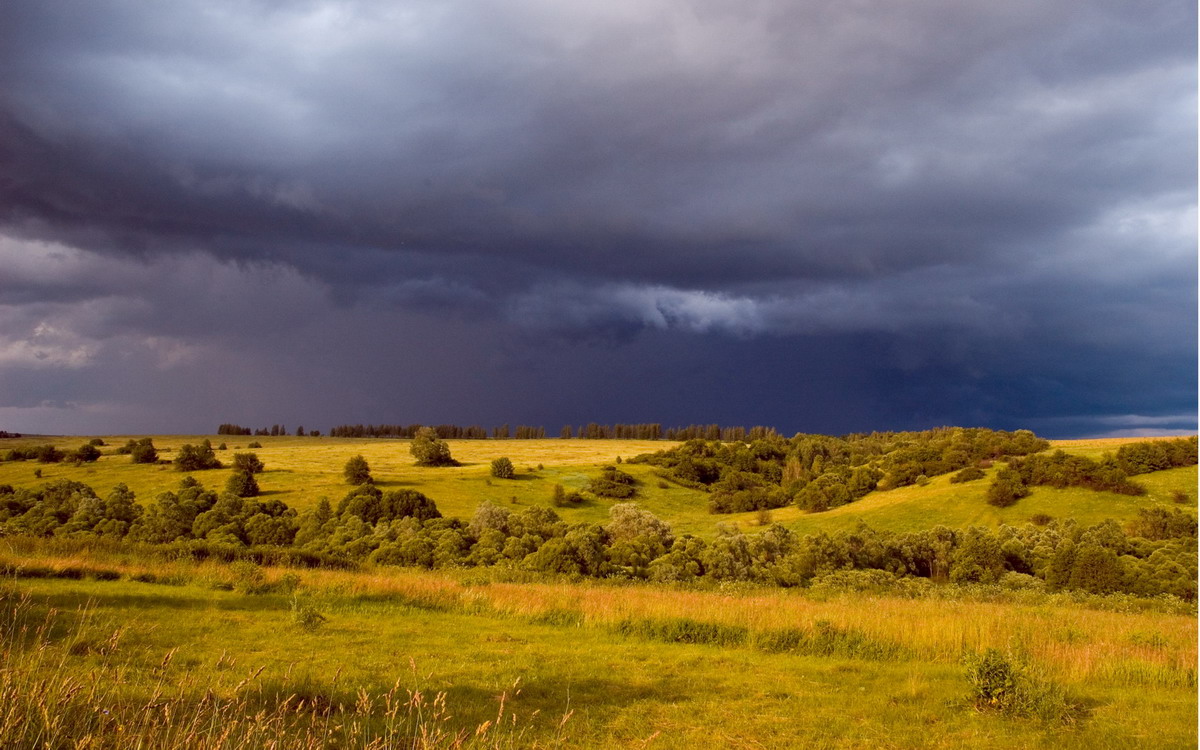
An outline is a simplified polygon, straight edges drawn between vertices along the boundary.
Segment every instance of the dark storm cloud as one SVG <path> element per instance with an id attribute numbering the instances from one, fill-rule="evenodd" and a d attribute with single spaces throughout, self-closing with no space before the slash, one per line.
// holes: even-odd
<path id="1" fill-rule="evenodd" d="M 1195 7 L 1171 2 L 1056 4 L 677 2 L 657 0 L 578 7 L 553 3 L 184 2 L 165 4 L 12 1 L 0 9 L 0 364 L 7 406 L 102 402 L 118 380 L 202 361 L 291 383 L 244 399 L 278 410 L 331 393 L 370 420 L 427 406 L 449 381 L 463 388 L 440 406 L 466 421 L 491 408 L 488 382 L 509 389 L 514 419 L 705 419 L 673 396 L 701 362 L 730 379 L 754 362 L 758 389 L 732 399 L 696 380 L 695 389 L 729 405 L 729 421 L 839 424 L 834 414 L 789 401 L 791 373 L 842 402 L 872 400 L 883 424 L 854 419 L 854 429 L 946 421 L 1076 420 L 1175 417 L 1195 409 Z M 657 377 L 630 380 L 622 401 L 601 386 L 665 353 Z M 393 347 L 429 363 L 425 372 L 393 362 Z M 304 405 L 313 418 L 342 419 L 338 406 Z M 1123 388 L 1153 371 L 1154 382 L 1134 398 Z M 646 414 L 619 414 L 622 404 L 646 403 Z M 460 382 L 455 367 L 477 373 L 479 382 Z M 312 346 L 325 336 L 337 358 Z"/>

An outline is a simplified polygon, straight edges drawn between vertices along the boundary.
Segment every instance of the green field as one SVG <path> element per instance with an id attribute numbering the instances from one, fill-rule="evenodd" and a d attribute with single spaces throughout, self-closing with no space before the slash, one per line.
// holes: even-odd
<path id="1" fill-rule="evenodd" d="M 157 694 L 179 715 L 211 719 L 202 707 L 205 694 L 225 698 L 221 726 L 244 711 L 249 745 L 262 740 L 251 728 L 257 720 L 269 734 L 272 714 L 294 694 L 312 705 L 348 707 L 336 721 L 358 723 L 363 737 L 386 730 L 382 697 L 398 685 L 405 700 L 418 690 L 429 705 L 444 693 L 445 710 L 403 714 L 396 735 L 431 732 L 429 746 L 452 746 L 460 730 L 478 747 L 908 747 L 1119 748 L 1195 746 L 1196 620 L 1191 614 L 1099 611 L 1052 598 L 1022 603 L 853 596 L 817 598 L 776 590 L 693 591 L 596 583 L 506 583 L 456 575 L 395 570 L 370 573 L 303 572 L 294 596 L 213 590 L 234 577 L 226 566 L 163 563 L 152 568 L 172 586 L 131 581 L 37 580 L 20 583 L 37 605 L 25 618 L 36 623 L 49 606 L 69 623 L 37 649 L 9 659 L 9 672 L 0 681 L 0 695 L 31 714 L 39 702 L 54 703 L 61 718 L 90 723 L 117 748 L 120 732 L 157 737 L 152 718 L 121 710 Z M 1010 717 L 978 709 L 971 704 L 961 656 L 990 647 L 1019 651 L 1043 679 L 1065 691 L 1077 711 L 1063 718 Z M 296 626 L 292 602 L 313 604 L 328 620 L 313 633 Z M 130 573 L 139 565 L 97 555 L 76 555 L 72 562 Z M 15 694 L 23 669 L 39 674 L 38 690 Z M 695 642 L 667 642 L 680 623 L 690 623 Z M 799 646 L 780 648 L 778 633 L 800 634 Z M 205 727 L 193 738 L 210 747 L 214 737 Z M 825 641 L 810 637 L 816 632 L 835 634 Z"/>
<path id="2" fill-rule="evenodd" d="M 351 569 L 293 569 L 192 559 L 178 550 L 99 539 L 0 537 L 0 696 L 0 746 L 22 748 L 441 748 L 445 747 L 680 748 L 1185 748 L 1197 745 L 1197 620 L 1194 600 L 1051 590 L 1041 585 L 949 585 L 916 578 L 876 587 L 814 582 L 808 589 L 708 581 L 686 586 L 546 575 L 518 566 L 468 567 L 429 571 L 358 563 Z M 265 496 L 303 510 L 348 492 L 340 472 L 347 458 L 362 453 L 381 489 L 414 488 L 434 499 L 444 514 L 467 519 L 485 499 L 507 508 L 547 507 L 555 483 L 579 490 L 606 465 L 671 443 L 615 440 L 449 441 L 458 467 L 416 468 L 404 440 L 218 436 L 226 464 L 252 440 L 267 469 L 258 479 Z M 1142 496 L 1040 487 L 1008 509 L 985 503 L 987 479 L 952 485 L 947 476 L 867 497 L 824 514 L 775 509 L 769 519 L 801 533 L 852 529 L 859 523 L 894 531 L 1024 524 L 1035 513 L 1092 524 L 1107 518 L 1129 520 L 1145 507 L 1196 509 L 1195 466 L 1134 477 L 1149 490 Z M 128 438 L 105 435 L 104 455 L 95 464 L 0 462 L 0 483 L 32 488 L 61 477 L 84 482 L 102 494 L 125 482 L 144 504 L 178 485 L 182 475 L 168 465 L 139 465 L 111 452 Z M 722 521 L 755 533 L 764 519 L 759 514 L 709 515 L 706 493 L 661 480 L 653 466 L 622 463 L 639 480 L 637 502 L 681 531 L 712 539 Z M 1010 705 L 982 699 L 967 666 L 991 650 L 1015 676 L 1001 685 L 1020 700 Z M 566 521 L 606 522 L 612 501 L 555 509 Z M 1093 458 L 1116 447 L 1113 441 L 1068 441 L 1055 446 Z M 204 437 L 155 436 L 161 459 Z M 518 469 L 514 481 L 489 477 L 490 461 L 507 455 Z M 0 451 L 21 442 L 77 448 L 86 437 L 0 441 Z M 194 472 L 206 486 L 221 489 L 230 469 Z"/>

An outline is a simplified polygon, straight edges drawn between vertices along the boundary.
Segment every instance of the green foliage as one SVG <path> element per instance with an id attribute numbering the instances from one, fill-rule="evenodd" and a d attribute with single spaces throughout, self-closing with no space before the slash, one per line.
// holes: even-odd
<path id="1" fill-rule="evenodd" d="M 448 444 L 439 438 L 435 430 L 429 427 L 422 427 L 411 441 L 410 452 L 415 459 L 418 466 L 438 467 L 443 466 L 453 466 L 458 464 L 451 456 Z"/>
<path id="2" fill-rule="evenodd" d="M 233 582 L 233 590 L 243 594 L 255 595 L 267 593 L 270 587 L 266 584 L 266 576 L 262 567 L 255 563 L 248 560 L 240 560 L 231 564 L 229 569 Z"/>
<path id="3" fill-rule="evenodd" d="M 985 473 L 979 466 L 971 466 L 963 469 L 952 475 L 949 481 L 952 483 L 961 483 L 973 481 L 984 478 Z"/>
<path id="4" fill-rule="evenodd" d="M 292 622 L 303 631 L 310 633 L 315 633 L 328 621 L 327 617 L 323 614 L 309 601 L 302 601 L 293 593 L 290 606 Z"/>
<path id="5" fill-rule="evenodd" d="M 515 470 L 511 461 L 506 457 L 499 457 L 492 461 L 490 467 L 490 473 L 492 477 L 504 479 L 513 479 L 515 476 Z"/>
<path id="6" fill-rule="evenodd" d="M 632 476 L 618 469 L 614 466 L 604 466 L 602 470 L 601 476 L 590 481 L 587 487 L 588 491 L 600 496 L 620 499 L 633 497 L 636 493 L 635 480 Z"/>
<path id="7" fill-rule="evenodd" d="M 235 453 L 233 456 L 233 467 L 236 471 L 240 471 L 249 474 L 257 474 L 262 472 L 266 469 L 263 463 L 256 454 L 252 453 Z"/>
<path id="8" fill-rule="evenodd" d="M 88 443 L 81 446 L 70 455 L 71 460 L 79 462 L 95 462 L 100 458 L 101 452 L 93 443 Z"/>
<path id="9" fill-rule="evenodd" d="M 182 445 L 173 461 L 176 470 L 183 472 L 216 469 L 222 468 L 222 464 L 216 457 L 210 442 L 206 439 L 199 445 L 186 444 Z"/>
<path id="10" fill-rule="evenodd" d="M 1007 507 L 1013 505 L 1021 498 L 1028 496 L 1029 491 L 1022 479 L 1021 474 L 1010 468 L 1003 468 L 998 471 L 988 489 L 986 497 L 989 504 L 998 507 Z"/>
<path id="11" fill-rule="evenodd" d="M 1037 719 L 1049 724 L 1069 724 L 1077 721 L 1085 715 L 1082 705 L 1057 683 L 1041 677 L 1015 659 L 994 648 L 988 648 L 981 654 L 966 654 L 963 660 L 967 679 L 971 687 L 969 699 L 974 708 L 981 711 L 993 711 L 1016 717 Z"/>
<path id="12" fill-rule="evenodd" d="M 368 463 L 361 454 L 348 459 L 344 466 L 343 471 L 344 478 L 347 483 L 353 485 L 361 485 L 373 483 Z"/>
<path id="13" fill-rule="evenodd" d="M 261 491 L 253 474 L 249 472 L 241 470 L 237 470 L 229 477 L 225 486 L 225 491 L 243 498 L 249 498 L 258 496 Z"/>
<path id="14" fill-rule="evenodd" d="M 34 456 L 39 463 L 59 463 L 64 459 L 66 454 L 50 444 L 48 444 L 34 448 Z"/>
<path id="15" fill-rule="evenodd" d="M 156 463 L 158 459 L 158 455 L 151 438 L 146 437 L 136 441 L 131 440 L 127 446 L 132 463 L 139 464 L 145 464 Z"/>

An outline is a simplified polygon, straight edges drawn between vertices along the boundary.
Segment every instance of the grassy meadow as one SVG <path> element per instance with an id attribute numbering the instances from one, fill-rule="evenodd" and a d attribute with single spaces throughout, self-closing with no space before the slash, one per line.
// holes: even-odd
<path id="1" fill-rule="evenodd" d="M 1155 611 L 1105 611 L 1050 597 L 1026 602 L 971 598 L 905 598 L 839 594 L 825 597 L 750 588 L 702 591 L 595 583 L 506 582 L 473 575 L 396 570 L 291 572 L 293 593 L 240 594 L 236 570 L 216 564 L 138 562 L 108 552 L 25 550 L 26 562 L 122 574 L 121 580 L 23 580 L 24 622 L 59 621 L 34 638 L 11 638 L 0 695 L 30 713 L 44 700 L 47 725 L 58 715 L 89 722 L 115 739 L 125 732 L 157 736 L 151 719 L 129 711 L 144 702 L 164 706 L 193 722 L 198 748 L 214 737 L 204 721 L 226 727 L 237 719 L 266 728 L 312 713 L 318 734 L 331 711 L 337 717 L 328 739 L 338 736 L 336 726 L 355 726 L 360 738 L 428 738 L 405 746 L 564 747 L 1013 747 L 1122 748 L 1195 746 L 1196 620 L 1192 614 Z M 1008 652 L 1065 695 L 1074 711 L 1051 720 L 1002 716 L 972 706 L 961 657 L 988 647 Z M 326 620 L 315 630 L 297 624 L 297 604 L 318 610 Z M 222 747 L 251 747 L 265 736 L 233 733 Z M 16 696 L 23 669 L 37 675 L 39 690 Z M 10 704 L 9 726 L 0 721 L 0 739 L 17 737 Z M 389 718 L 388 696 L 398 694 L 404 710 Z M 158 584 L 129 579 L 153 572 Z M 226 712 L 213 718 L 205 700 Z M 272 569 L 268 581 L 289 574 Z"/>
<path id="2" fill-rule="evenodd" d="M 19 748 L 453 748 L 1081 748 L 1197 747 L 1197 623 L 1195 606 L 1176 599 L 930 585 L 884 591 L 764 588 L 747 584 L 673 585 L 553 577 L 502 567 L 429 571 L 362 564 L 353 570 L 260 568 L 250 563 L 201 562 L 110 540 L 0 538 L 0 659 L 0 746 Z M 434 499 L 444 515 L 469 518 L 484 499 L 511 508 L 548 505 L 555 484 L 580 490 L 602 465 L 673 444 L 619 440 L 449 441 L 460 467 L 416 468 L 405 440 L 209 436 L 227 465 L 235 452 L 254 451 L 267 467 L 258 479 L 264 495 L 305 511 L 325 496 L 335 503 L 348 491 L 340 472 L 347 458 L 361 453 L 381 489 L 415 488 Z M 986 480 L 951 485 L 946 476 L 862 499 L 822 514 L 776 509 L 769 518 L 801 533 L 868 525 L 896 531 L 1023 523 L 1036 512 L 1089 524 L 1106 518 L 1129 519 L 1144 507 L 1195 508 L 1197 471 L 1193 466 L 1135 477 L 1149 492 L 1141 497 L 1041 486 L 1008 509 L 985 503 Z M 94 464 L 0 462 L 0 484 L 35 486 L 61 477 L 87 483 L 102 495 L 123 482 L 146 504 L 182 479 L 170 465 L 136 465 L 112 452 L 129 438 L 105 435 L 104 455 Z M 650 465 L 622 464 L 639 481 L 637 502 L 682 532 L 711 537 L 722 520 L 756 531 L 760 514 L 710 515 L 705 493 L 662 481 Z M 983 699 L 966 664 L 991 650 L 1015 673 L 1003 688 L 1021 696 L 1020 710 L 1000 711 Z M 604 522 L 613 500 L 555 509 L 566 521 Z M 1063 441 L 1055 447 L 1093 457 L 1116 448 L 1114 441 Z M 154 436 L 162 459 L 204 436 Z M 77 448 L 87 437 L 0 440 L 0 451 L 20 442 Z M 507 455 L 518 469 L 513 481 L 489 477 L 490 461 Z M 221 489 L 231 470 L 194 472 L 206 486 Z M 1178 490 L 1189 496 L 1183 507 L 1171 497 Z"/>

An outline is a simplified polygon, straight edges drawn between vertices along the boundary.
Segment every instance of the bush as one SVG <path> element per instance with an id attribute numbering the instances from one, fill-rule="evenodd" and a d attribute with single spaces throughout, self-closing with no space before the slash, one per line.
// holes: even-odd
<path id="1" fill-rule="evenodd" d="M 515 476 L 515 470 L 511 460 L 506 457 L 499 457 L 491 462 L 491 476 L 503 479 L 513 479 Z"/>
<path id="2" fill-rule="evenodd" d="M 225 487 L 225 491 L 243 498 L 255 497 L 260 494 L 260 489 L 253 475 L 253 474 L 243 471 L 235 471 L 228 479 Z"/>
<path id="3" fill-rule="evenodd" d="M 356 455 L 347 461 L 343 470 L 343 474 L 347 483 L 353 485 L 360 485 L 371 484 L 373 480 L 370 474 L 369 466 L 362 455 Z"/>
<path id="4" fill-rule="evenodd" d="M 459 464 L 451 456 L 448 444 L 439 438 L 434 430 L 429 427 L 422 427 L 415 436 L 410 446 L 410 452 L 416 460 L 417 465 L 434 467 L 445 466 L 454 466 Z"/>
<path id="5" fill-rule="evenodd" d="M 265 469 L 263 462 L 259 459 L 255 453 L 235 453 L 233 457 L 233 465 L 235 470 L 244 472 L 248 474 L 255 474 L 263 472 Z M 221 449 L 223 449 L 223 443 Z"/>
<path id="6" fill-rule="evenodd" d="M 221 462 L 216 458 L 211 443 L 205 439 L 200 445 L 185 444 L 181 446 L 178 453 L 173 462 L 177 471 L 185 472 L 223 468 Z"/>
<path id="7" fill-rule="evenodd" d="M 987 491 L 987 503 L 997 507 L 1007 507 L 1016 503 L 1019 499 L 1027 496 L 1030 492 L 1015 469 L 1005 468 L 998 471 L 995 478 Z"/>
<path id="8" fill-rule="evenodd" d="M 142 438 L 141 440 L 135 441 L 131 440 L 120 452 L 127 452 L 131 457 L 132 463 L 139 464 L 150 464 L 157 463 L 158 459 L 157 451 L 152 442 L 151 438 Z"/>
<path id="9" fill-rule="evenodd" d="M 967 678 L 971 686 L 970 701 L 976 710 L 997 712 L 1016 717 L 1034 718 L 1049 723 L 1065 724 L 1074 722 L 1084 715 L 1083 706 L 1058 684 L 1033 673 L 1030 669 L 993 648 L 989 648 L 982 654 L 968 654 L 964 659 Z"/>
<path id="10" fill-rule="evenodd" d="M 266 593 L 269 589 L 263 569 L 254 562 L 247 560 L 238 560 L 230 565 L 230 570 L 233 577 L 233 589 L 239 593 L 255 595 Z"/>
<path id="11" fill-rule="evenodd" d="M 311 633 L 317 631 L 328 619 L 310 603 L 301 601 L 293 594 L 291 605 L 292 620 L 294 624 L 303 630 Z"/>
<path id="12" fill-rule="evenodd" d="M 951 476 L 950 483 L 961 483 L 978 480 L 985 476 L 985 472 L 977 466 L 971 466 L 963 469 Z"/>
<path id="13" fill-rule="evenodd" d="M 247 448 L 254 449 L 262 449 L 262 444 L 256 441 L 251 441 L 247 446 Z"/>
<path id="14" fill-rule="evenodd" d="M 72 456 L 73 460 L 81 462 L 96 462 L 100 457 L 102 452 L 94 445 L 89 443 L 82 446 L 75 451 Z"/>

